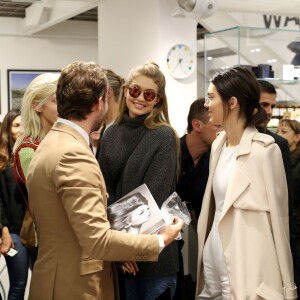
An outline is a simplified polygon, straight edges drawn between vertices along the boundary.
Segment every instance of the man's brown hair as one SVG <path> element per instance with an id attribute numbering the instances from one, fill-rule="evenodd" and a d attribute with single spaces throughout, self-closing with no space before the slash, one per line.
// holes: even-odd
<path id="1" fill-rule="evenodd" d="M 57 109 L 59 117 L 67 119 L 81 120 L 85 120 L 88 114 L 90 114 L 94 105 L 98 103 L 99 97 L 102 97 L 102 101 L 105 102 L 107 93 L 107 79 L 105 74 L 100 66 L 93 62 L 73 62 L 63 69 L 59 78 L 57 86 L 56 99 L 57 97 Z"/>

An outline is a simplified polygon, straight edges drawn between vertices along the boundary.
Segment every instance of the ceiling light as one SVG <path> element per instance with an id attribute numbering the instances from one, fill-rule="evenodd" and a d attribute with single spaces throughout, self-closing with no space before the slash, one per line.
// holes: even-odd
<path id="1" fill-rule="evenodd" d="M 251 54 L 252 53 L 256 53 L 261 52 L 261 49 L 259 48 L 255 48 L 257 49 L 250 49 Z"/>
<path id="2" fill-rule="evenodd" d="M 11 0 L 11 2 L 21 2 L 34 3 L 41 2 L 41 0 Z"/>

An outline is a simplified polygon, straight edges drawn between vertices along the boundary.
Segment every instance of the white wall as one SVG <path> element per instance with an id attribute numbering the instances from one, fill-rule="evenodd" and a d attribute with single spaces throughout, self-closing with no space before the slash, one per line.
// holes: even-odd
<path id="1" fill-rule="evenodd" d="M 20 36 L 18 28 L 20 25 L 20 19 L 0 18 L 0 48 L 1 96 L 1 109 L 0 120 L 1 122 L 8 109 L 8 92 L 7 69 L 52 70 L 57 70 L 62 68 L 71 62 L 76 60 L 93 61 L 98 61 L 98 48 L 97 23 L 93 22 L 84 22 L 68 21 L 47 30 L 40 32 L 38 36 Z"/>
<path id="2" fill-rule="evenodd" d="M 180 136 L 184 133 L 187 126 L 186 120 L 190 104 L 197 98 L 197 74 L 196 70 L 188 79 L 182 80 L 177 80 L 170 76 L 167 70 L 166 59 L 169 49 L 176 44 L 183 43 L 189 46 L 194 50 L 196 60 L 196 20 L 184 18 L 172 17 L 172 14 L 178 10 L 177 1 L 173 0 L 132 0 L 128 1 L 120 0 L 104 0 L 99 3 L 98 16 L 99 22 L 98 26 L 99 36 L 99 63 L 105 67 L 108 67 L 126 78 L 131 68 L 147 61 L 153 61 L 158 63 L 166 78 L 167 83 L 166 90 L 168 99 L 170 120 L 172 125 L 177 131 Z"/>
<path id="3" fill-rule="evenodd" d="M 91 61 L 98 62 L 98 42 L 97 23 L 93 22 L 85 22 L 67 21 L 42 32 L 37 36 L 20 36 L 19 29 L 22 23 L 19 19 L 4 18 L 0 18 L 0 91 L 1 107 L 0 122 L 8 111 L 8 94 L 7 69 L 52 70 L 57 70 L 62 68 L 71 62 L 76 60 Z M 1 282 L 4 287 L 7 297 L 9 283 L 3 255 L 0 259 L 0 271 L 3 270 L 1 274 Z M 28 294 L 28 289 L 27 287 L 26 298 Z"/>

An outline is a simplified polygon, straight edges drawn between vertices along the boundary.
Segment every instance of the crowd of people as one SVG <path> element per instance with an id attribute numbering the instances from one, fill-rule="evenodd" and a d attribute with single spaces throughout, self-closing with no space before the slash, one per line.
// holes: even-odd
<path id="1" fill-rule="evenodd" d="M 271 83 L 257 79 L 247 68 L 236 66 L 214 74 L 204 97 L 197 99 L 191 104 L 187 118 L 187 133 L 180 138 L 169 120 L 165 78 L 157 63 L 151 62 L 133 67 L 126 80 L 112 71 L 92 62 L 74 62 L 63 68 L 60 74 L 44 73 L 36 77 L 26 89 L 20 110 L 10 110 L 3 119 L 0 130 L 0 214 L 1 250 L 6 262 L 9 278 L 8 300 L 23 300 L 28 279 L 28 269 L 32 270 L 29 295 L 30 300 L 100 299 L 104 300 L 239 299 L 297 299 L 297 289 L 300 285 L 300 198 L 298 189 L 300 182 L 300 124 L 297 120 L 281 119 L 276 134 L 267 128 L 276 100 L 276 89 Z M 175 191 L 187 205 L 192 217 L 191 226 L 197 231 L 198 243 L 195 261 L 198 270 L 194 289 L 189 293 L 183 283 L 184 277 L 182 250 L 184 241 L 176 239 L 184 223 L 178 216 L 156 234 L 139 234 L 141 227 L 151 216 L 147 200 L 140 193 L 109 206 L 145 183 L 159 207 Z M 18 250 L 14 256 L 10 256 L 10 249 Z"/>

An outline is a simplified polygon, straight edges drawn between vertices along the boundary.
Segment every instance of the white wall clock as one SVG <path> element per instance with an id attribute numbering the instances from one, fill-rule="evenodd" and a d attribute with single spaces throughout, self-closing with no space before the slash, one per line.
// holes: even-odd
<path id="1" fill-rule="evenodd" d="M 173 77 L 177 79 L 183 79 L 189 77 L 193 72 L 195 68 L 196 64 L 193 51 L 191 48 L 186 45 L 182 44 L 177 44 L 172 47 L 169 51 L 167 55 L 167 66 L 168 70 Z"/>

